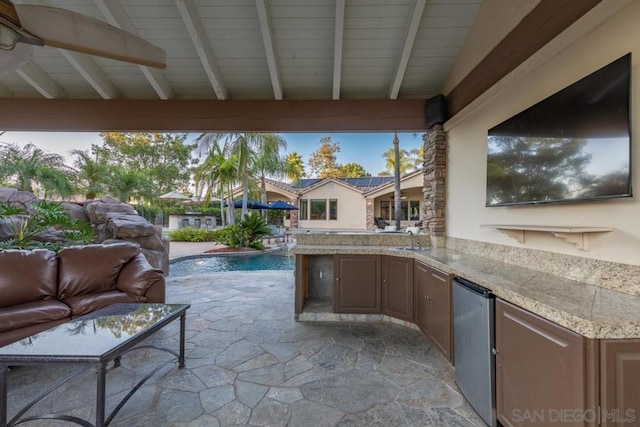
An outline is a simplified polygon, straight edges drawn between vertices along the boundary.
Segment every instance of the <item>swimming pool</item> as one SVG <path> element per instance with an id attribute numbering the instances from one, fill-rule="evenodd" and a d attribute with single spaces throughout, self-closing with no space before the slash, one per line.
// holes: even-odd
<path id="1" fill-rule="evenodd" d="M 170 263 L 169 276 L 173 277 L 197 274 L 230 271 L 276 270 L 294 270 L 294 257 L 288 254 L 279 252 L 277 253 L 268 253 L 252 255 L 230 255 L 206 256 L 183 259 L 180 259 Z"/>

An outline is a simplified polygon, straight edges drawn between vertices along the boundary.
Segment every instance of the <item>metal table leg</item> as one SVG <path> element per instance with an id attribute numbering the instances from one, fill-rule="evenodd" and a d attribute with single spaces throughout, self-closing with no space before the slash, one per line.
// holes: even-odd
<path id="1" fill-rule="evenodd" d="M 186 311 L 181 314 L 180 319 L 180 343 L 179 364 L 179 368 L 185 368 L 185 333 L 186 315 Z"/>
<path id="2" fill-rule="evenodd" d="M 105 392 L 105 387 L 106 383 L 105 379 L 106 371 L 106 365 L 102 363 L 97 365 L 96 366 L 97 387 L 96 394 L 96 420 L 95 427 L 105 427 L 105 401 L 106 397 Z"/>
<path id="3" fill-rule="evenodd" d="M 0 427 L 7 427 L 7 377 L 8 367 L 5 365 L 1 365 L 0 368 Z"/>

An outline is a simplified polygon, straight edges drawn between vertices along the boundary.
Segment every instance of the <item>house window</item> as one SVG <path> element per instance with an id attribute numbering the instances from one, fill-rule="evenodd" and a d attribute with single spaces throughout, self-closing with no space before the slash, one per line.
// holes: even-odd
<path id="1" fill-rule="evenodd" d="M 327 220 L 327 199 L 310 199 L 310 220 Z"/>
<path id="2" fill-rule="evenodd" d="M 306 199 L 301 199 L 299 203 L 300 218 L 298 219 L 303 220 L 308 220 L 308 200 Z"/>
<path id="3" fill-rule="evenodd" d="M 391 215 L 390 202 L 388 201 L 380 201 L 380 217 L 385 220 L 389 220 L 391 219 Z"/>
<path id="4" fill-rule="evenodd" d="M 337 211 L 338 207 L 338 203 L 337 199 L 330 199 L 329 202 L 329 219 L 332 220 L 337 220 L 338 218 L 338 213 Z"/>
<path id="5" fill-rule="evenodd" d="M 404 200 L 406 201 L 401 201 L 400 220 L 407 220 L 408 218 L 408 208 L 409 206 L 408 201 Z M 395 208 L 394 201 L 390 201 L 391 209 L 391 219 L 395 221 Z"/>
<path id="6" fill-rule="evenodd" d="M 416 221 L 420 219 L 420 201 L 410 201 L 410 206 L 409 219 L 413 221 Z"/>

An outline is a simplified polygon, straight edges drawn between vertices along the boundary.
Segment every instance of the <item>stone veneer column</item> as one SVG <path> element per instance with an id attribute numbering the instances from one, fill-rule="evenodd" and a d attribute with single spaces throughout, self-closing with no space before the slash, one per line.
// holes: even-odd
<path id="1" fill-rule="evenodd" d="M 428 232 L 431 238 L 432 246 L 443 246 L 446 235 L 445 209 L 446 205 L 446 147 L 447 137 L 442 125 L 435 125 L 426 132 L 423 137 L 424 145 L 424 158 L 423 169 L 424 177 L 423 192 L 424 200 L 422 216 L 423 226 Z"/>
<path id="2" fill-rule="evenodd" d="M 375 215 L 374 204 L 374 199 L 372 198 L 367 198 L 366 201 L 366 221 L 365 226 L 367 230 L 373 230 L 376 228 L 374 216 Z"/>
<path id="3" fill-rule="evenodd" d="M 289 211 L 290 215 L 290 228 L 298 228 L 298 210 L 291 210 Z M 298 206 L 298 204 L 297 200 L 290 199 L 290 204 L 293 204 L 294 206 Z"/>

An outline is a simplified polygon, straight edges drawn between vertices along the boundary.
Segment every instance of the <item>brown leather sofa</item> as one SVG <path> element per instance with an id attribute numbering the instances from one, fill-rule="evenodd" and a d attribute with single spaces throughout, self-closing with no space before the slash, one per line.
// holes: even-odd
<path id="1" fill-rule="evenodd" d="M 56 253 L 45 249 L 0 251 L 0 347 L 27 337 L 56 325 L 114 303 L 127 302 L 146 302 L 165 303 L 165 282 L 162 270 L 152 268 L 135 243 L 124 242 L 107 245 L 99 244 L 65 248 Z"/>

